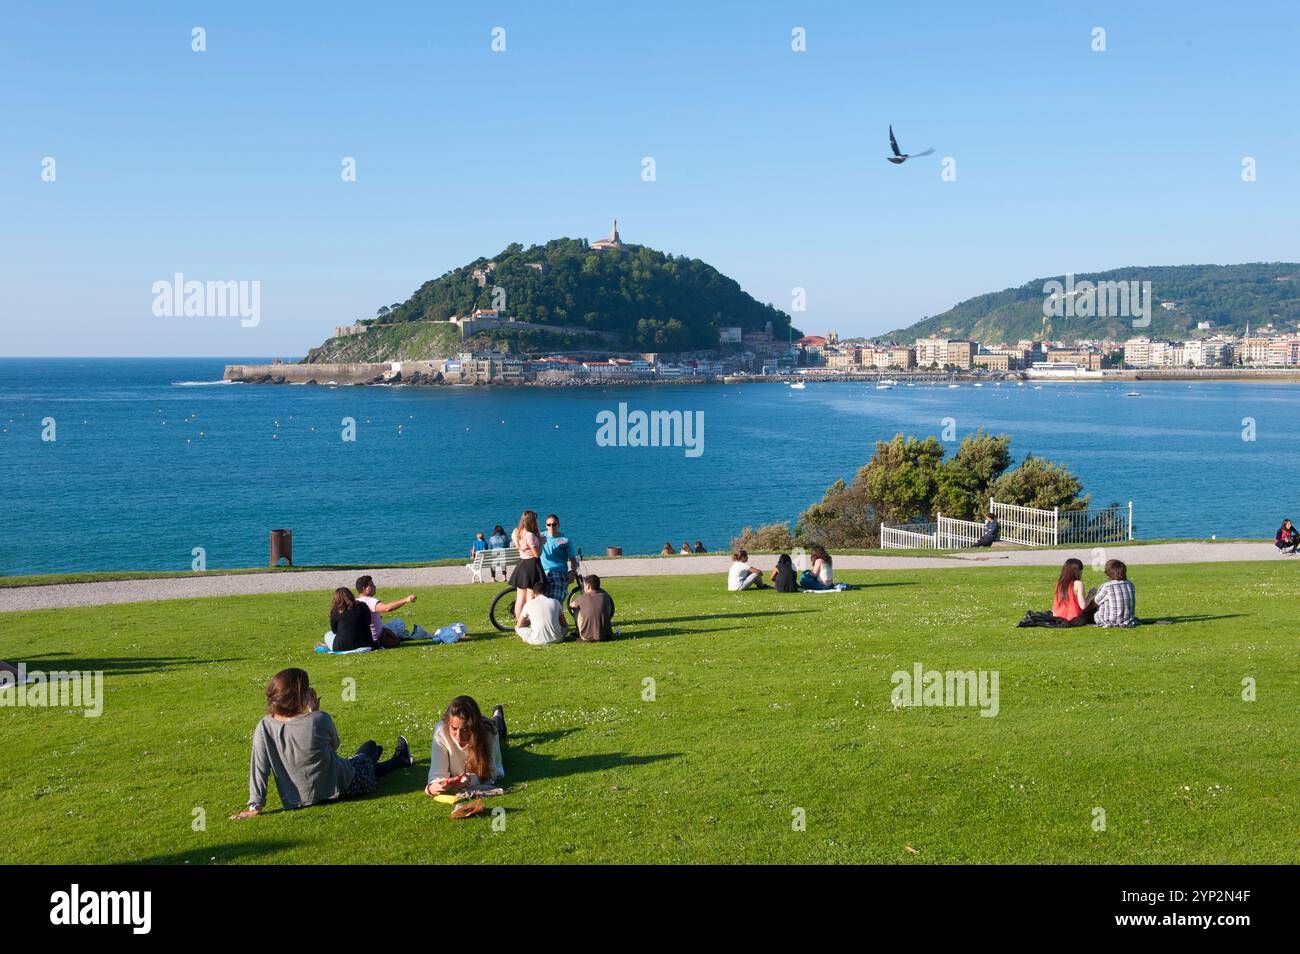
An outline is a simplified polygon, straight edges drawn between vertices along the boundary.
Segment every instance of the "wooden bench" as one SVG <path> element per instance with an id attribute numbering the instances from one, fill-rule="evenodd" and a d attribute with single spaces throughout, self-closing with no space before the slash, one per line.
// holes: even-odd
<path id="1" fill-rule="evenodd" d="M 467 565 L 473 582 L 483 582 L 483 572 L 497 570 L 501 571 L 503 578 L 507 577 L 510 571 L 521 562 L 520 551 L 516 548 L 506 548 L 481 550 L 476 553 L 473 562 Z"/>

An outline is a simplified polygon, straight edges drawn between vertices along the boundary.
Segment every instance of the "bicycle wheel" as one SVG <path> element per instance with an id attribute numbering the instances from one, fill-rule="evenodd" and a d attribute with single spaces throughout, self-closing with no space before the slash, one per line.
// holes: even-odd
<path id="1" fill-rule="evenodd" d="M 517 591 L 515 587 L 508 587 L 500 592 L 494 599 L 489 610 L 489 619 L 494 628 L 502 632 L 512 632 L 515 627 L 515 599 Z"/>

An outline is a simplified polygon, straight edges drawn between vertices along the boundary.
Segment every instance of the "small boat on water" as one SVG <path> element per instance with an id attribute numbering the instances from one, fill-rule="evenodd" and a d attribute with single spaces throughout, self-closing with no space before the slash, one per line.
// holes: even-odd
<path id="1" fill-rule="evenodd" d="M 982 382 L 977 382 L 973 384 L 973 387 L 977 388 L 981 388 L 984 386 Z"/>
<path id="2" fill-rule="evenodd" d="M 806 389 L 806 382 L 802 381 L 797 381 L 788 383 L 788 387 L 792 389 L 799 390 Z"/>
<path id="3" fill-rule="evenodd" d="M 1125 397 L 1140 397 L 1141 393 L 1137 391 L 1129 391 L 1124 394 Z"/>

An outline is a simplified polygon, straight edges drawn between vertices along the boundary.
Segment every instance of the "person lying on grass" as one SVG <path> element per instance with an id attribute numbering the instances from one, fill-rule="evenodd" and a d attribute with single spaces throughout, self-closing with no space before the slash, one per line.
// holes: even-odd
<path id="1" fill-rule="evenodd" d="M 739 591 L 754 588 L 763 588 L 762 573 L 758 568 L 748 565 L 748 554 L 746 550 L 741 549 L 733 553 L 731 565 L 728 572 L 728 591 Z"/>
<path id="2" fill-rule="evenodd" d="M 393 648 L 399 645 L 403 639 L 419 638 L 420 626 L 408 627 L 404 620 L 393 620 L 385 624 L 381 614 L 389 613 L 416 601 L 416 596 L 412 594 L 392 602 L 381 602 L 376 597 L 376 584 L 371 576 L 365 574 L 356 580 L 357 600 L 369 608 L 371 616 L 371 636 L 374 644 L 386 648 Z"/>
<path id="3" fill-rule="evenodd" d="M 381 763 L 382 748 L 369 739 L 348 759 L 337 755 L 340 739 L 331 717 L 320 709 L 320 699 L 310 685 L 307 672 L 293 667 L 277 673 L 266 688 L 267 712 L 254 731 L 249 780 L 248 808 L 231 816 L 233 821 L 259 815 L 265 807 L 268 776 L 273 776 L 284 809 L 295 809 L 319 803 L 370 794 L 377 789 L 377 779 L 399 768 L 412 766 L 413 760 L 406 737 L 398 735 L 393 757 Z"/>
<path id="4" fill-rule="evenodd" d="M 491 720 L 485 720 L 476 701 L 471 696 L 463 695 L 452 699 L 434 730 L 430 768 L 425 792 L 430 796 L 453 793 L 466 789 L 495 784 L 505 777 L 500 749 L 507 733 L 502 705 L 495 706 Z"/>

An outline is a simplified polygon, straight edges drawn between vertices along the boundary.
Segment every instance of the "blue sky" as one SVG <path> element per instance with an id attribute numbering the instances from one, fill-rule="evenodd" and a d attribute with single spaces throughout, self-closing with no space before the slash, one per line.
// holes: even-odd
<path id="1" fill-rule="evenodd" d="M 1294 68 L 1300 23 L 1294 4 L 1070 3 L 926 4 L 748 3 L 535 4 L 6 3 L 0 37 L 0 312 L 6 328 L 0 355 L 300 355 L 340 325 L 407 297 L 421 282 L 512 242 L 603 235 L 616 215 L 625 240 L 707 260 L 759 298 L 789 310 L 793 287 L 807 289 L 806 330 L 872 335 L 911 323 L 967 297 L 1051 274 L 1132 265 L 1300 259 L 1300 136 Z M 151 285 L 178 272 L 194 279 L 261 281 L 261 323 L 250 329 L 229 318 L 155 318 Z M 897 168 L 884 161 L 890 122 L 905 149 L 938 151 Z M 341 182 L 342 157 L 356 157 L 357 182 Z M 206 28 L 207 52 L 191 51 L 192 27 Z M 1244 156 L 1257 159 L 1258 181 L 1241 181 Z M 806 28 L 807 52 L 791 51 L 792 28 Z M 1105 27 L 1107 52 L 1091 51 L 1091 30 Z M 655 158 L 657 181 L 641 181 L 642 157 Z M 491 30 L 505 27 L 506 52 L 491 51 Z M 940 161 L 955 158 L 957 181 L 942 182 Z M 45 156 L 57 161 L 55 182 L 40 179 Z"/>

